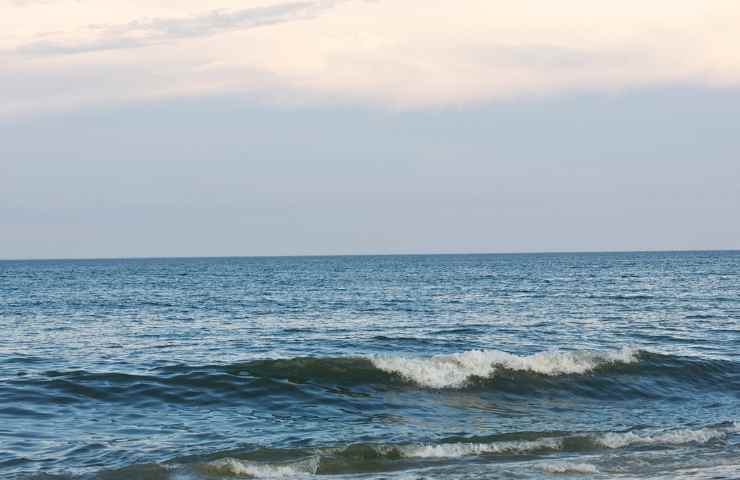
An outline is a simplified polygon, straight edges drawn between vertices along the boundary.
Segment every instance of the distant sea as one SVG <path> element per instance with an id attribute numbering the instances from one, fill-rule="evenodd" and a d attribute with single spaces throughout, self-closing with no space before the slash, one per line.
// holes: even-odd
<path id="1" fill-rule="evenodd" d="M 0 479 L 195 480 L 245 478 L 425 479 L 538 479 L 553 478 L 740 479 L 740 252 L 703 252 L 163 259 L 35 261 L 0 261 Z"/>

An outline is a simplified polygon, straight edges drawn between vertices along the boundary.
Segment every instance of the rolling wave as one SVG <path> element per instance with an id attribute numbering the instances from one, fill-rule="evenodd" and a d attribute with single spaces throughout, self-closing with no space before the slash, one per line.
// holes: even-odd
<path id="1" fill-rule="evenodd" d="M 595 438 L 595 442 L 599 445 L 611 449 L 615 449 L 633 445 L 679 445 L 691 443 L 703 444 L 715 440 L 725 438 L 727 435 L 740 432 L 740 426 L 735 421 L 724 425 L 693 430 L 689 429 L 681 429 L 658 432 L 649 432 L 645 433 L 639 432 L 611 432 L 599 435 Z"/>
<path id="2" fill-rule="evenodd" d="M 495 350 L 462 352 L 457 354 L 420 357 L 381 355 L 362 357 L 315 357 L 263 360 L 225 365 L 196 366 L 180 365 L 156 369 L 140 374 L 114 372 L 54 371 L 19 376 L 7 382 L 8 387 L 0 395 L 0 401 L 12 402 L 15 397 L 29 402 L 36 398 L 62 404 L 90 399 L 115 402 L 151 402 L 193 404 L 237 401 L 274 394 L 309 398 L 304 385 L 323 387 L 327 393 L 340 393 L 349 389 L 361 389 L 366 393 L 374 389 L 471 389 L 525 396 L 557 393 L 611 399 L 673 395 L 683 390 L 710 387 L 725 391 L 740 392 L 740 362 L 660 354 L 628 348 L 606 352 L 584 351 L 554 351 L 521 356 Z"/>
<path id="3" fill-rule="evenodd" d="M 460 443 L 448 443 L 406 446 L 400 448 L 402 456 L 408 458 L 455 458 L 473 455 L 494 454 L 513 454 L 538 453 L 561 450 L 563 446 L 563 438 L 547 438 L 533 440 Z"/>
<path id="4" fill-rule="evenodd" d="M 564 352 L 559 351 L 538 353 L 530 356 L 519 356 L 496 350 L 476 350 L 450 355 L 442 355 L 424 358 L 413 358 L 394 356 L 383 356 L 371 357 L 372 363 L 379 369 L 396 374 L 418 385 L 431 388 L 461 388 L 467 385 L 471 378 L 492 379 L 499 370 L 521 371 L 550 376 L 587 373 L 599 368 L 614 364 L 628 364 L 637 362 L 639 351 L 626 347 L 618 351 L 602 353 L 586 351 Z"/>
<path id="5" fill-rule="evenodd" d="M 658 446 L 663 447 L 690 444 L 705 444 L 715 440 L 720 440 L 740 431 L 740 425 L 735 422 L 728 422 L 718 425 L 696 429 L 678 429 L 663 431 L 647 431 L 605 432 L 562 434 L 555 433 L 537 437 L 542 434 L 522 434 L 536 438 L 525 440 L 500 440 L 499 438 L 483 439 L 473 442 L 445 442 L 434 444 L 401 447 L 402 456 L 407 457 L 436 458 L 453 458 L 473 455 L 494 454 L 509 454 L 540 453 L 550 451 L 564 451 L 573 452 L 600 449 L 619 449 L 634 446 Z"/>
<path id="6" fill-rule="evenodd" d="M 241 460 L 229 457 L 217 460 L 198 466 L 198 470 L 202 471 L 209 474 L 243 476 L 261 478 L 276 478 L 297 477 L 309 474 L 316 474 L 319 468 L 320 462 L 320 456 L 313 456 L 305 460 L 289 464 L 268 464 Z"/>
<path id="7" fill-rule="evenodd" d="M 535 465 L 547 473 L 572 473 L 591 474 L 598 473 L 597 467 L 590 463 L 566 461 L 550 455 L 636 448 L 649 448 L 661 450 L 688 445 L 701 445 L 716 441 L 725 441 L 732 435 L 740 433 L 740 426 L 735 421 L 694 429 L 612 432 L 515 432 L 482 438 L 454 438 L 437 442 L 412 444 L 358 443 L 329 447 L 283 449 L 258 448 L 253 450 L 220 452 L 203 457 L 189 457 L 155 465 L 130 466 L 115 472 L 108 472 L 106 479 L 132 478 L 132 473 L 145 471 L 151 475 L 146 478 L 193 478 L 191 474 L 213 478 L 231 477 L 274 478 L 297 478 L 318 475 L 351 474 L 392 471 L 447 462 L 452 459 L 479 458 L 485 461 L 495 461 L 499 457 L 506 459 L 518 456 L 524 458 L 540 457 L 547 461 Z"/>
<path id="8" fill-rule="evenodd" d="M 601 352 L 584 350 L 576 351 L 549 351 L 522 356 L 495 350 L 472 350 L 454 354 L 419 357 L 396 355 L 372 355 L 364 357 L 313 357 L 255 361 L 223 367 L 228 373 L 272 380 L 285 380 L 298 384 L 306 383 L 349 386 L 373 385 L 387 387 L 413 387 L 429 389 L 487 389 L 524 393 L 536 390 L 589 385 L 597 389 L 600 383 L 619 379 L 619 385 L 625 386 L 645 380 L 670 382 L 687 386 L 711 386 L 736 390 L 740 388 L 740 362 L 705 358 L 663 354 L 626 347 L 617 350 Z"/>
<path id="9" fill-rule="evenodd" d="M 597 468 L 594 464 L 579 462 L 546 462 L 539 467 L 546 473 L 557 474 L 569 474 L 573 473 L 578 474 L 595 474 L 599 472 Z"/>

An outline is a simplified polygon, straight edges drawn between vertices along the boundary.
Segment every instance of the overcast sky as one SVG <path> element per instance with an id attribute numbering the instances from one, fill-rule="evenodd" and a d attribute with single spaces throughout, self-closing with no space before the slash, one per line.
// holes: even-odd
<path id="1" fill-rule="evenodd" d="M 251 255 L 740 248 L 740 4 L 736 1 L 499 1 L 335 0 L 331 1 L 147 0 L 0 0 L 0 258 Z"/>

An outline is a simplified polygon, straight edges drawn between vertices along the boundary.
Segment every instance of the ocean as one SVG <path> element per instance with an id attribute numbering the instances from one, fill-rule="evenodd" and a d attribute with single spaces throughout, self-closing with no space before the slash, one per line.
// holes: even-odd
<path id="1" fill-rule="evenodd" d="M 553 478 L 740 479 L 740 252 L 596 253 L 23 261 L 0 261 L 0 477 L 12 479 L 191 480 L 246 478 L 421 479 L 548 479 Z"/>

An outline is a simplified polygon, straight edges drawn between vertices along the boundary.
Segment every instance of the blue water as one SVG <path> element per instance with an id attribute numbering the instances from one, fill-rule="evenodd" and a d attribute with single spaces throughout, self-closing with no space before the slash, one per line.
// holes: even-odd
<path id="1" fill-rule="evenodd" d="M 740 478 L 740 252 L 392 256 L 24 261 L 0 261 L 0 477 L 26 479 L 132 479 L 311 478 L 558 478 Z"/>

